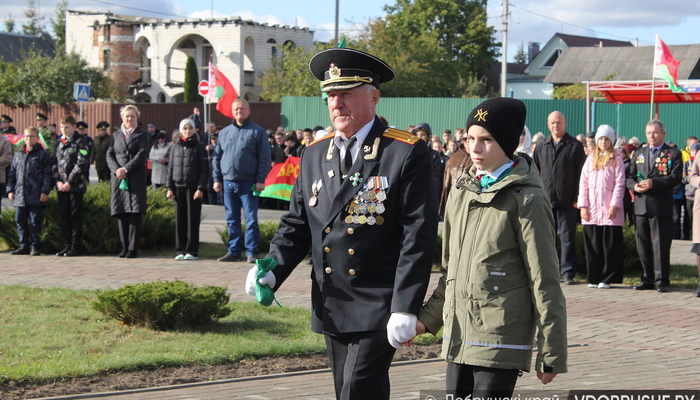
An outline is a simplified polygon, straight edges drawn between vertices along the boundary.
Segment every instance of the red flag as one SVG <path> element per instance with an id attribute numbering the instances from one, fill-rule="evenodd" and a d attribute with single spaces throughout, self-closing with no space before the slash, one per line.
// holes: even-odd
<path id="1" fill-rule="evenodd" d="M 291 197 L 291 192 L 295 181 L 299 173 L 300 165 L 300 158 L 291 156 L 283 163 L 277 163 L 270 171 L 265 181 L 265 188 L 259 196 L 285 200 L 289 201 Z"/>
<path id="2" fill-rule="evenodd" d="M 656 39 L 654 61 L 654 77 L 667 80 L 669 83 L 669 87 L 672 92 L 685 93 L 685 92 L 678 84 L 677 80 L 679 61 L 674 59 L 670 51 L 664 42 L 656 34 Z"/>
<path id="3" fill-rule="evenodd" d="M 209 65 L 210 73 L 209 71 L 210 92 L 214 93 L 216 97 L 220 97 L 218 103 L 217 101 L 216 109 L 224 115 L 230 118 L 233 118 L 232 107 L 232 103 L 239 97 L 234 87 L 221 71 L 219 71 L 210 61 Z M 211 90 L 212 86 L 215 90 Z"/>

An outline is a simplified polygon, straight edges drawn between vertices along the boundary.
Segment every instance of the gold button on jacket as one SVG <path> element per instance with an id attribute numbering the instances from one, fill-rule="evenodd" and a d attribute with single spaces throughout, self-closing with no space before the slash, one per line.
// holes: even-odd
<path id="1" fill-rule="evenodd" d="M 330 227 L 326 227 L 324 231 L 326 232 L 324 233 L 329 233 L 331 232 L 331 228 Z"/>
<path id="2" fill-rule="evenodd" d="M 354 234 L 354 229 L 352 228 L 348 228 L 347 231 L 347 233 L 351 235 Z"/>
<path id="3" fill-rule="evenodd" d="M 354 249 L 350 248 L 349 250 L 348 248 L 348 254 L 350 255 L 354 255 L 355 253 Z"/>
<path id="4" fill-rule="evenodd" d="M 349 272 L 349 274 L 354 276 L 356 273 L 357 272 L 353 269 L 351 269 L 347 272 Z"/>
<path id="5" fill-rule="evenodd" d="M 332 271 L 331 267 L 327 267 L 326 266 L 325 271 L 327 274 L 331 274 L 332 272 Z"/>
<path id="6" fill-rule="evenodd" d="M 327 253 L 330 253 L 331 252 L 331 248 L 329 247 L 324 247 L 324 251 Z"/>

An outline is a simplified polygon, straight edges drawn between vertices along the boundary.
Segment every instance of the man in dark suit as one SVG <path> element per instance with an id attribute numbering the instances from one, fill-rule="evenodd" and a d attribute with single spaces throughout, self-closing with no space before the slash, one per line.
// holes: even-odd
<path id="1" fill-rule="evenodd" d="M 670 263 L 670 250 L 672 242 L 673 216 L 673 188 L 682 182 L 682 157 L 680 151 L 663 143 L 666 133 L 664 125 L 660 120 L 651 120 L 646 127 L 647 146 L 635 152 L 636 159 L 632 160 L 630 171 L 626 183 L 627 188 L 633 191 L 635 196 L 634 204 L 636 219 L 636 242 L 643 270 L 640 284 L 634 287 L 638 290 L 646 290 L 655 288 L 660 292 L 666 292 L 669 285 Z"/>
<path id="2" fill-rule="evenodd" d="M 415 335 L 416 318 L 426 293 L 437 236 L 437 198 L 433 181 L 430 155 L 425 143 L 407 132 L 387 128 L 376 116 L 376 106 L 379 99 L 379 85 L 392 79 L 395 73 L 387 64 L 373 56 L 353 49 L 335 48 L 316 53 L 310 63 L 311 72 L 322 82 L 324 92 L 328 93 L 328 108 L 336 133 L 327 135 L 308 146 L 301 159 L 300 171 L 292 192 L 289 213 L 283 216 L 268 255 L 279 264 L 257 282 L 277 289 L 311 250 L 313 262 L 312 283 L 312 331 L 324 334 L 338 399 L 388 399 L 390 394 L 388 370 L 396 349 Z M 247 294 L 254 294 L 258 270 L 255 266 L 249 273 L 246 288 Z"/>

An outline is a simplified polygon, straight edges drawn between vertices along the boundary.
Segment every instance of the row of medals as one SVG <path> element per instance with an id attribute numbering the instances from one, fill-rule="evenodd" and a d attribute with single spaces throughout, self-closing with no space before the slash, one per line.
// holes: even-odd
<path id="1" fill-rule="evenodd" d="M 350 202 L 346 210 L 350 214 L 346 216 L 345 221 L 348 224 L 355 224 L 382 225 L 385 218 L 380 215 L 385 212 L 385 207 L 383 203 L 386 199 L 386 192 L 382 189 L 368 189 L 366 183 L 363 187 Z"/>
<path id="2" fill-rule="evenodd" d="M 669 156 L 661 156 L 663 157 L 658 157 L 654 160 L 658 166 L 659 173 L 662 175 L 667 175 L 668 173 L 668 169 L 671 167 L 667 164 L 670 164 L 669 160 L 667 157 Z"/>

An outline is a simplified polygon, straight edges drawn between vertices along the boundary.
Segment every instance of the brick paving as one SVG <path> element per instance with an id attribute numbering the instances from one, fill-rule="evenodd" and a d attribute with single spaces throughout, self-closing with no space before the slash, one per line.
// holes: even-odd
<path id="1" fill-rule="evenodd" d="M 569 389 L 699 389 L 700 384 L 700 299 L 694 298 L 691 290 L 672 289 L 663 294 L 652 291 L 635 291 L 627 287 L 615 286 L 611 289 L 589 289 L 584 285 L 562 286 L 567 298 L 569 353 L 569 373 L 560 375 L 546 388 L 548 394 L 559 393 L 561 397 Z M 250 263 L 221 263 L 211 260 L 191 262 L 175 261 L 169 258 L 147 257 L 129 260 L 112 257 L 84 257 L 69 259 L 50 256 L 35 257 L 13 256 L 4 251 L 0 256 L 0 285 L 21 284 L 34 287 L 65 287 L 79 289 L 115 288 L 126 283 L 178 278 L 199 284 L 228 284 L 233 300 L 248 301 L 253 299 L 244 294 L 242 288 Z M 334 399 L 329 370 L 317 371 L 204 383 L 100 395 L 114 400 L 147 399 Z M 445 362 L 441 360 L 422 362 L 401 362 L 394 365 L 391 371 L 393 399 L 418 399 L 419 390 L 439 390 L 444 388 Z M 285 306 L 309 307 L 310 269 L 302 264 L 290 277 L 278 293 L 278 299 Z M 676 263 L 691 264 L 695 261 L 686 254 L 689 244 L 674 241 L 672 260 Z M 517 390 L 541 390 L 545 389 L 531 372 L 518 380 Z M 79 395 L 60 398 L 89 399 L 99 395 Z M 432 274 L 430 292 L 436 283 L 439 274 Z"/>

